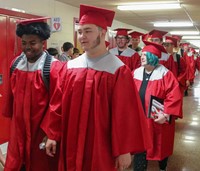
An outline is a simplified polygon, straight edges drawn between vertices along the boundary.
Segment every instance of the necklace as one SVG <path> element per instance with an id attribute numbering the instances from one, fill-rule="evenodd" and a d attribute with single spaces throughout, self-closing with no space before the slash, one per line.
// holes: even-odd
<path id="1" fill-rule="evenodd" d="M 148 81 L 151 75 L 151 73 L 146 73 L 145 71 L 145 80 Z"/>
<path id="2" fill-rule="evenodd" d="M 155 68 L 151 71 L 148 71 L 144 69 L 143 74 L 143 80 L 145 81 L 149 81 L 150 78 Z"/>

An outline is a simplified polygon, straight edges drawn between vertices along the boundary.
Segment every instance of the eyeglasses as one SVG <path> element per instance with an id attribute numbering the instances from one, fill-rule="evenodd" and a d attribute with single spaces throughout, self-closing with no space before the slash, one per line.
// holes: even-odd
<path id="1" fill-rule="evenodd" d="M 161 42 L 161 39 L 157 38 L 151 38 L 150 40 L 153 42 Z"/>
<path id="2" fill-rule="evenodd" d="M 125 37 L 116 37 L 116 40 L 123 40 L 124 41 L 128 39 Z"/>
<path id="3" fill-rule="evenodd" d="M 172 45 L 171 43 L 163 43 L 163 46 L 168 47 Z"/>

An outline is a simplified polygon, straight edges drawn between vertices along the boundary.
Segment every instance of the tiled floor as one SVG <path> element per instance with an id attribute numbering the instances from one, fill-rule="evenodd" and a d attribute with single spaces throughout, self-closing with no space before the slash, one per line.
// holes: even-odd
<path id="1" fill-rule="evenodd" d="M 184 97 L 184 102 L 183 106 L 184 112 L 184 118 L 182 119 L 178 119 L 176 123 L 176 133 L 175 138 L 174 153 L 169 159 L 168 166 L 168 170 L 166 171 L 200 171 L 200 74 L 195 78 L 195 83 L 192 89 L 189 90 L 189 95 L 186 97 Z M 148 171 L 159 171 L 158 166 L 156 161 L 149 161 Z M 131 171 L 132 169 L 127 170 Z"/>

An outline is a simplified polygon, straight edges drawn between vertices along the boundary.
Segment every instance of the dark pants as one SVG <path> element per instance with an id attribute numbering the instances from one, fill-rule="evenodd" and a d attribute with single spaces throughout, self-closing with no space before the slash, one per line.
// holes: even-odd
<path id="1" fill-rule="evenodd" d="M 147 169 L 148 161 L 146 159 L 146 153 L 139 153 L 134 155 L 133 166 L 133 171 L 146 171 Z M 159 165 L 159 167 L 161 170 L 165 170 L 167 166 L 168 158 L 168 157 L 160 161 L 158 161 Z"/>
<path id="2" fill-rule="evenodd" d="M 26 165 L 22 165 L 21 169 L 19 170 L 22 171 L 26 171 L 25 166 Z"/>

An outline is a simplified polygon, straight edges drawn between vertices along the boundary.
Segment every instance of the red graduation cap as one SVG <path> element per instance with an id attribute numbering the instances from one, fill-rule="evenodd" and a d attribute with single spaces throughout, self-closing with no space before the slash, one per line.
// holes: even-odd
<path id="1" fill-rule="evenodd" d="M 17 24 L 27 25 L 27 24 L 39 22 L 44 22 L 48 21 L 46 20 L 51 18 L 49 17 L 43 17 L 41 18 L 35 18 L 29 19 L 17 20 Z"/>
<path id="2" fill-rule="evenodd" d="M 172 37 L 177 39 L 179 42 L 182 38 L 182 36 L 178 35 L 172 35 Z"/>
<path id="3" fill-rule="evenodd" d="M 111 27 L 112 23 L 115 13 L 114 11 L 102 8 L 99 8 L 94 6 L 90 6 L 82 4 L 80 6 L 80 10 L 79 23 L 80 25 L 87 24 L 94 24 L 106 30 L 107 30 L 107 27 Z"/>
<path id="4" fill-rule="evenodd" d="M 177 39 L 169 36 L 165 36 L 165 41 L 166 43 L 170 43 L 174 45 L 176 48 L 177 46 Z"/>
<path id="5" fill-rule="evenodd" d="M 143 35 L 142 36 L 142 41 L 147 41 L 149 37 L 149 34 L 147 33 Z"/>
<path id="6" fill-rule="evenodd" d="M 192 47 L 190 47 L 189 50 L 191 52 L 194 54 L 196 53 L 195 49 Z"/>
<path id="7" fill-rule="evenodd" d="M 107 41 L 105 41 L 106 48 L 107 47 L 111 44 Z"/>
<path id="8" fill-rule="evenodd" d="M 151 37 L 152 38 L 160 38 L 161 39 L 164 35 L 168 33 L 169 32 L 157 30 L 153 30 L 149 32 L 149 34 Z"/>
<path id="9" fill-rule="evenodd" d="M 189 47 L 190 43 L 186 42 L 185 43 L 181 43 L 181 45 L 182 47 L 187 46 Z"/>
<path id="10" fill-rule="evenodd" d="M 163 46 L 162 45 L 147 41 L 143 41 L 146 46 L 142 49 L 142 52 L 150 52 L 155 55 L 159 58 L 161 58 L 161 52 L 167 53 L 167 52 Z"/>
<path id="11" fill-rule="evenodd" d="M 136 39 L 140 39 L 140 36 L 143 36 L 145 34 L 135 31 L 132 32 L 128 34 L 131 36 L 131 37 Z"/>
<path id="12" fill-rule="evenodd" d="M 113 31 L 117 31 L 116 36 L 120 35 L 124 36 L 128 36 L 128 31 L 132 30 L 130 29 L 122 28 L 118 28 Z"/>

